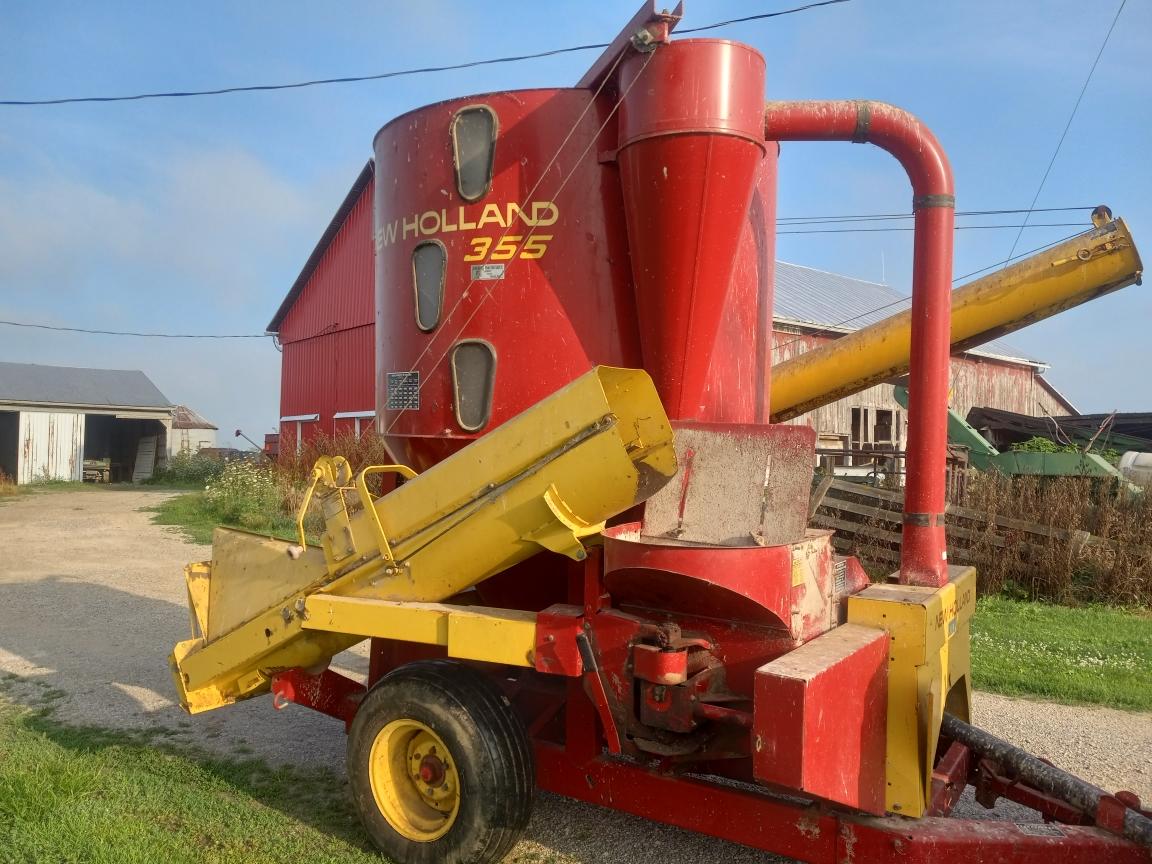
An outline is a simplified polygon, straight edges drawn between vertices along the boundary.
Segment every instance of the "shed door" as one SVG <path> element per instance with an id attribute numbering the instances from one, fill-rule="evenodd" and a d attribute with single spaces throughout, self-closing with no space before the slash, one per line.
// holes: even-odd
<path id="1" fill-rule="evenodd" d="M 20 413 L 19 428 L 18 483 L 29 483 L 48 480 L 81 481 L 83 476 L 83 454 L 85 415 L 77 413 L 43 412 L 24 411 Z"/>

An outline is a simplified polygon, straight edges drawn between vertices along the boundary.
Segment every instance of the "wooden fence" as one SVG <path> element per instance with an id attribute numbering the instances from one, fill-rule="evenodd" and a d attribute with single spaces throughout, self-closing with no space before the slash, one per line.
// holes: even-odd
<path id="1" fill-rule="evenodd" d="M 835 530 L 833 544 L 838 551 L 852 553 L 877 563 L 898 564 L 901 535 L 903 496 L 901 492 L 825 477 L 815 487 L 810 507 L 811 525 Z M 1107 554 L 1119 551 L 1120 543 L 1082 531 L 1074 531 L 949 504 L 946 510 L 946 525 L 950 563 L 981 566 L 993 557 L 1008 554 L 1019 556 L 1051 548 L 1054 538 L 1068 554 L 1077 555 L 1089 547 Z"/>

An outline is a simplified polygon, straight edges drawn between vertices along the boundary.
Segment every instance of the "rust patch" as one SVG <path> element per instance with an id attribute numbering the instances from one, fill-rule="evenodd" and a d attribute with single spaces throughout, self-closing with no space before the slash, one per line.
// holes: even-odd
<path id="1" fill-rule="evenodd" d="M 821 834 L 819 823 L 817 818 L 805 815 L 796 821 L 796 827 L 803 837 L 809 840 L 815 840 L 819 838 Z"/>
<path id="2" fill-rule="evenodd" d="M 854 864 L 855 860 L 855 847 L 857 839 L 853 825 L 845 824 L 841 826 L 840 834 L 842 842 L 843 852 L 841 860 L 844 864 Z"/>

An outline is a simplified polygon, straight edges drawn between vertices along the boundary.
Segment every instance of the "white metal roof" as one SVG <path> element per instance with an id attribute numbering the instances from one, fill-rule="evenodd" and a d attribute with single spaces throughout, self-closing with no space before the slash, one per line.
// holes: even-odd
<path id="1" fill-rule="evenodd" d="M 777 321 L 802 327 L 840 332 L 855 331 L 909 308 L 911 298 L 885 285 L 782 261 L 776 261 L 774 317 Z M 1044 361 L 1029 357 L 1019 349 L 997 338 L 965 353 L 1046 367 Z"/>
<path id="2" fill-rule="evenodd" d="M 0 401 L 12 403 L 107 407 L 155 408 L 170 409 L 172 404 L 141 371 L 97 369 L 0 362 Z"/>

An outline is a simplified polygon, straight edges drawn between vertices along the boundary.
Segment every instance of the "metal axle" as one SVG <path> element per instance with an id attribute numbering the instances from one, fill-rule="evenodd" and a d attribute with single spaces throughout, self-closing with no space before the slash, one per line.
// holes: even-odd
<path id="1" fill-rule="evenodd" d="M 1005 769 L 1043 793 L 1066 802 L 1096 818 L 1102 798 L 1108 795 L 1104 790 L 1051 765 L 1011 744 L 946 713 L 941 728 L 941 734 L 966 746 L 975 753 L 999 763 Z M 1152 847 L 1152 821 L 1132 808 L 1128 808 L 1124 815 L 1123 829 L 1124 837 Z"/>

